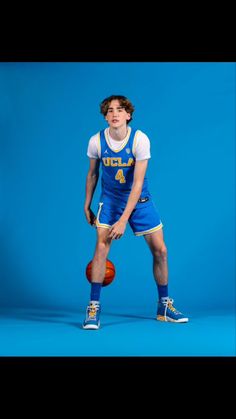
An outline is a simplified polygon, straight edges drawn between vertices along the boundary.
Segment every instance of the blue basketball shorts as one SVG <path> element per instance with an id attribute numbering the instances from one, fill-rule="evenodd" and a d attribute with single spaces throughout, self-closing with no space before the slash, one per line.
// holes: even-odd
<path id="1" fill-rule="evenodd" d="M 140 236 L 152 233 L 162 228 L 163 226 L 160 217 L 156 208 L 153 202 L 150 202 L 147 206 L 135 208 L 131 214 L 129 219 L 129 223 L 133 232 L 136 236 Z M 97 214 L 96 226 L 104 228 L 110 228 L 115 222 L 119 220 L 125 208 L 113 206 L 102 202 L 100 202 Z"/>

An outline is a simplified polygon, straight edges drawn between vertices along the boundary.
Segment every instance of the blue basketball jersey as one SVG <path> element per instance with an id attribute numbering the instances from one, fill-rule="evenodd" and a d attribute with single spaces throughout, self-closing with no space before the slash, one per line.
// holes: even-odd
<path id="1" fill-rule="evenodd" d="M 101 165 L 102 163 L 102 181 L 101 183 L 102 189 L 100 201 L 105 203 L 122 207 L 126 205 L 132 187 L 134 174 L 135 160 L 135 145 L 137 130 L 131 128 L 126 140 L 123 144 L 120 149 L 116 150 L 112 149 L 109 141 L 107 129 L 100 131 Z M 148 190 L 148 184 L 146 176 L 145 176 L 140 197 L 141 202 L 137 203 L 136 207 L 145 206 L 151 201 L 151 196 Z"/>

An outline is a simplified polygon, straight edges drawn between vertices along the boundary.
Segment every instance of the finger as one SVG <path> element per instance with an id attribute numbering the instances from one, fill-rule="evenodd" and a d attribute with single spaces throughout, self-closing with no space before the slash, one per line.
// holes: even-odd
<path id="1" fill-rule="evenodd" d="M 116 240 L 121 238 L 122 234 L 118 233 L 116 233 L 114 239 L 116 239 Z"/>

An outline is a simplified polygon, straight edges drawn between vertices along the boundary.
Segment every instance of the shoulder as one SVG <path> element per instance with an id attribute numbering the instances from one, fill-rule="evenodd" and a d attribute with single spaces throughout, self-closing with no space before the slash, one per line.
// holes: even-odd
<path id="1" fill-rule="evenodd" d="M 142 138 L 149 139 L 148 135 L 146 133 L 139 129 L 137 129 L 136 133 L 139 138 Z"/>
<path id="2" fill-rule="evenodd" d="M 101 153 L 100 136 L 100 132 L 97 132 L 97 133 L 91 136 L 89 140 L 87 152 L 88 157 L 91 158 L 96 158 L 96 159 L 101 157 Z"/>
<path id="3" fill-rule="evenodd" d="M 99 141 L 100 137 L 100 131 L 90 137 L 89 142 L 91 143 L 95 143 Z"/>
<path id="4" fill-rule="evenodd" d="M 136 129 L 135 137 L 136 143 L 137 145 L 140 141 L 141 142 L 149 144 L 150 142 L 148 135 L 141 130 L 140 129 Z"/>
<path id="5" fill-rule="evenodd" d="M 143 131 L 139 130 L 137 130 L 135 136 L 132 150 L 135 157 L 137 161 L 141 160 L 148 159 L 151 157 L 150 150 L 150 142 L 148 137 Z"/>

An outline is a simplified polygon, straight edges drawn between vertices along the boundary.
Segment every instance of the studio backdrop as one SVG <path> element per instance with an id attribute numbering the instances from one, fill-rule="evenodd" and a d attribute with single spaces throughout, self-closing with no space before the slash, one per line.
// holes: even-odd
<path id="1" fill-rule="evenodd" d="M 89 164 L 87 149 L 89 138 L 107 125 L 98 106 L 105 97 L 115 94 L 126 95 L 135 106 L 131 127 L 140 129 L 148 135 L 151 143 L 151 156 L 147 172 L 150 190 L 164 225 L 164 236 L 168 251 L 170 294 L 184 311 L 208 309 L 234 309 L 235 297 L 235 63 L 96 62 L 58 63 L 22 62 L 18 63 L 0 63 L 0 155 L 1 177 L 0 244 L 0 303 L 3 308 L 25 307 L 55 309 L 84 310 L 89 298 L 90 287 L 85 275 L 85 267 L 93 257 L 96 239 L 96 230 L 87 224 L 84 214 L 85 183 Z M 117 268 L 114 283 L 103 289 L 102 298 L 107 307 L 156 307 L 157 291 L 153 278 L 151 253 L 142 237 L 135 237 L 128 225 L 123 239 L 113 242 L 109 256 Z M 100 182 L 95 192 L 92 210 L 97 212 L 100 190 Z"/>

